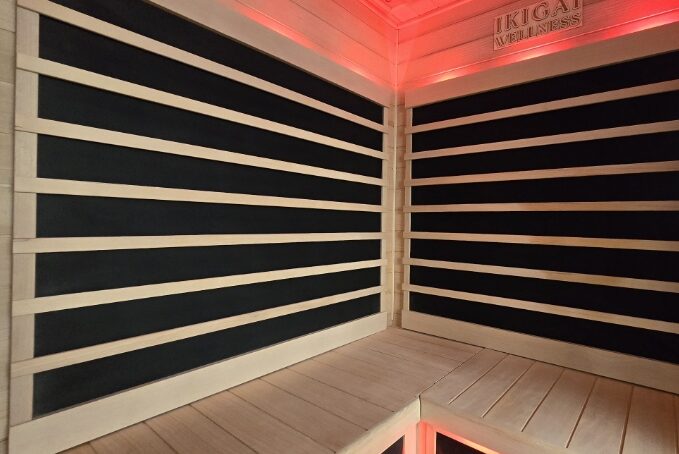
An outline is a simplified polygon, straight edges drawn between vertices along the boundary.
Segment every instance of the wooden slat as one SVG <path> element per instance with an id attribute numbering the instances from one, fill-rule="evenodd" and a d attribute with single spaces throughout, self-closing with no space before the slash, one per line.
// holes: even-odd
<path id="1" fill-rule="evenodd" d="M 433 232 L 405 232 L 404 237 L 412 239 L 424 239 L 441 240 L 521 244 L 548 245 L 580 247 L 644 250 L 679 252 L 679 241 L 644 240 L 609 238 L 598 238 L 555 236 L 544 236 L 501 234 L 463 233 Z"/>
<path id="2" fill-rule="evenodd" d="M 46 0 L 20 0 L 21 4 L 25 7 L 41 14 L 81 28 L 174 60 L 253 87 L 293 101 L 377 130 L 382 130 L 381 125 L 323 102 L 319 101 L 286 88 L 180 49 L 133 32 Z"/>
<path id="3" fill-rule="evenodd" d="M 405 349 L 418 351 L 452 359 L 458 364 L 467 360 L 476 353 L 464 349 L 456 348 L 455 344 L 451 342 L 450 345 L 439 345 L 414 338 L 409 338 L 398 335 L 396 329 L 388 329 L 372 337 L 379 339 L 384 342 L 398 346 Z"/>
<path id="4" fill-rule="evenodd" d="M 345 271 L 378 267 L 382 265 L 382 260 L 366 261 L 314 266 L 227 276 L 139 286 L 59 295 L 19 300 L 15 300 L 13 304 L 13 316 L 54 311 L 80 307 L 84 307 L 152 297 L 214 289 L 308 276 L 312 276 Z"/>
<path id="5" fill-rule="evenodd" d="M 392 412 L 353 395 L 296 372 L 288 368 L 263 377 L 262 380 L 269 383 L 344 419 L 366 430 L 370 429 L 381 421 L 391 416 Z"/>
<path id="6" fill-rule="evenodd" d="M 294 452 L 302 454 L 331 453 L 333 452 L 299 432 L 262 410 L 229 392 L 223 392 L 192 404 L 193 407 L 257 452 L 263 454 L 278 454 L 282 452 Z"/>
<path id="7" fill-rule="evenodd" d="M 420 378 L 411 376 L 407 376 L 393 369 L 385 369 L 382 365 L 378 365 L 373 361 L 363 360 L 339 353 L 341 350 L 326 353 L 315 358 L 313 360 L 350 373 L 406 393 L 411 396 L 415 396 L 433 383 L 436 378 Z"/>
<path id="8" fill-rule="evenodd" d="M 568 447 L 578 452 L 596 452 L 602 454 L 616 454 L 620 453 L 626 425 L 632 389 L 632 385 L 604 378 L 598 378 L 576 428 Z"/>
<path id="9" fill-rule="evenodd" d="M 10 428 L 10 451 L 26 454 L 47 454 L 66 449 L 105 434 L 174 409 L 306 359 L 338 347 L 386 328 L 386 313 L 380 313 L 369 316 L 242 355 L 134 388 L 45 416 Z M 323 449 L 319 450 L 310 449 L 306 452 L 330 452 Z M 79 431 L 72 431 L 72 427 L 78 427 Z M 235 432 L 230 432 L 243 441 Z M 320 448 L 316 443 L 311 447 Z"/>
<path id="10" fill-rule="evenodd" d="M 254 244 L 269 244 L 292 243 L 349 241 L 362 240 L 380 240 L 383 234 L 379 232 L 359 232 L 357 233 L 310 233 L 288 234 L 232 234 L 198 235 L 152 236 L 97 237 L 40 238 L 15 240 L 13 244 L 13 252 L 17 254 L 112 250 L 125 249 L 143 249 L 189 247 L 220 246 Z"/>
<path id="11" fill-rule="evenodd" d="M 412 213 L 433 212 L 523 212 L 566 211 L 598 211 L 679 211 L 679 201 L 606 201 L 604 202 L 561 202 L 493 203 L 461 204 L 421 205 L 404 206 L 404 211 Z"/>
<path id="12" fill-rule="evenodd" d="M 406 154 L 405 159 L 420 159 L 495 151 L 508 150 L 519 148 L 531 147 L 611 138 L 675 131 L 679 129 L 679 120 L 668 121 L 636 125 L 610 128 L 570 133 L 497 142 L 424 151 Z"/>
<path id="13" fill-rule="evenodd" d="M 493 274 L 571 282 L 646 290 L 661 291 L 675 293 L 679 293 L 679 283 L 641 279 L 566 272 L 490 265 L 482 265 L 469 263 L 441 261 L 418 259 L 404 259 L 405 263 L 411 265 L 445 269 Z"/>
<path id="14" fill-rule="evenodd" d="M 483 350 L 481 347 L 454 341 L 447 339 L 430 335 L 423 334 L 415 331 L 411 331 L 403 328 L 393 329 L 386 330 L 391 334 L 427 343 L 462 351 L 467 352 L 471 356 Z"/>
<path id="15" fill-rule="evenodd" d="M 677 438 L 674 410 L 673 395 L 646 388 L 635 386 L 632 393 L 631 402 L 622 453 L 627 454 L 644 454 L 648 453 L 661 454 L 675 454 L 677 449 Z"/>
<path id="16" fill-rule="evenodd" d="M 92 446 L 88 443 L 65 451 L 64 450 L 62 454 L 97 454 L 97 453 Z"/>
<path id="17" fill-rule="evenodd" d="M 380 152 L 373 149 L 279 123 L 199 101 L 106 76 L 23 54 L 17 54 L 17 67 L 21 69 L 83 85 L 90 87 L 163 105 L 242 124 L 252 127 L 269 131 L 365 155 L 369 156 L 378 157 Z"/>
<path id="18" fill-rule="evenodd" d="M 229 433 L 191 406 L 185 406 L 146 421 L 145 423 L 149 426 L 175 451 L 179 454 L 190 454 L 198 452 L 206 453 L 233 454 L 254 454 L 255 452 Z"/>
<path id="19" fill-rule="evenodd" d="M 284 391 L 262 380 L 255 380 L 230 390 L 230 392 L 243 399 L 331 450 L 336 451 L 349 445 L 365 433 L 364 429 L 310 403 Z"/>
<path id="20" fill-rule="evenodd" d="M 458 397 L 507 356 L 506 354 L 494 350 L 484 349 L 460 366 L 452 373 L 437 383 L 422 394 L 422 398 L 434 402 L 439 405 L 446 406 Z"/>
<path id="21" fill-rule="evenodd" d="M 595 321 L 658 331 L 679 334 L 679 323 L 668 322 L 602 312 L 534 302 L 452 290 L 434 288 L 408 284 L 403 287 L 407 290 L 413 292 L 475 302 L 538 312 L 549 314 Z"/>
<path id="22" fill-rule="evenodd" d="M 453 185 L 458 184 L 516 181 L 562 178 L 576 178 L 593 176 L 672 172 L 679 171 L 679 161 L 665 161 L 661 162 L 650 162 L 576 167 L 552 169 L 546 169 L 476 174 L 412 179 L 405 181 L 405 186 Z"/>
<path id="23" fill-rule="evenodd" d="M 379 186 L 383 184 L 382 179 L 286 161 L 233 152 L 231 151 L 183 143 L 80 125 L 39 118 L 34 116 L 18 116 L 16 126 L 18 130 L 33 133 L 113 145 L 195 158 L 219 162 L 233 163 L 240 165 L 322 177 L 362 183 Z"/>
<path id="24" fill-rule="evenodd" d="M 541 113 L 561 109 L 619 100 L 659 93 L 664 93 L 679 89 L 679 79 L 662 82 L 586 95 L 559 100 L 546 102 L 502 110 L 424 124 L 407 128 L 406 133 L 416 133 L 500 119 L 513 117 L 535 113 Z"/>
<path id="25" fill-rule="evenodd" d="M 382 212 L 382 207 L 379 205 L 281 197 L 182 189 L 153 187 L 133 185 L 88 182 L 42 178 L 17 178 L 15 182 L 15 192 L 35 193 L 135 199 L 227 204 L 317 209 L 347 211 Z"/>
<path id="26" fill-rule="evenodd" d="M 523 431 L 523 433 L 542 439 L 549 443 L 558 446 L 566 447 L 594 385 L 595 377 L 587 374 L 567 369 L 561 376 L 528 423 Z"/>
<path id="27" fill-rule="evenodd" d="M 379 293 L 382 287 L 375 287 L 366 289 L 325 297 L 225 318 L 157 332 L 57 353 L 42 356 L 13 363 L 11 369 L 11 377 L 17 377 L 33 374 L 120 354 L 132 351 L 178 341 L 235 327 L 322 307 Z"/>
<path id="28" fill-rule="evenodd" d="M 171 454 L 176 452 L 172 448 L 159 437 L 156 433 L 143 423 L 128 427 L 105 437 L 92 441 L 91 444 L 98 454 L 142 453 L 155 454 Z"/>
<path id="29" fill-rule="evenodd" d="M 420 367 L 420 365 L 425 365 L 439 370 L 443 373 L 448 372 L 459 365 L 461 361 L 423 351 L 416 350 L 400 345 L 395 345 L 387 342 L 383 342 L 377 338 L 374 337 L 365 342 L 365 346 L 370 349 L 390 355 L 403 361 L 404 360 L 412 363 L 414 367 Z"/>
<path id="30" fill-rule="evenodd" d="M 385 385 L 314 360 L 308 360 L 289 367 L 291 370 L 338 389 L 393 412 L 398 410 L 408 403 L 414 396 L 414 394 L 405 395 L 403 391 L 394 389 Z"/>
<path id="31" fill-rule="evenodd" d="M 517 432 L 522 431 L 530 418 L 564 371 L 562 368 L 548 364 L 536 362 L 497 402 L 483 418 L 493 425 Z"/>
<path id="32" fill-rule="evenodd" d="M 501 361 L 471 386 L 451 402 L 450 406 L 456 410 L 468 415 L 475 417 L 483 417 L 490 409 L 507 391 L 534 363 L 532 360 L 514 356 L 508 356 Z"/>
<path id="33" fill-rule="evenodd" d="M 403 314 L 403 324 L 405 328 L 507 352 L 529 358 L 579 370 L 585 370 L 592 373 L 675 393 L 679 393 L 679 366 L 671 363 L 580 345 L 472 323 L 405 310 Z"/>
<path id="34" fill-rule="evenodd" d="M 373 344 L 373 339 L 366 339 L 370 342 L 363 342 L 359 341 L 343 347 L 337 350 L 337 353 L 361 360 L 361 361 L 377 365 L 385 371 L 392 371 L 398 373 L 404 379 L 411 377 L 421 380 L 425 383 L 435 379 L 445 372 L 438 367 L 412 361 L 389 354 L 369 347 Z"/>

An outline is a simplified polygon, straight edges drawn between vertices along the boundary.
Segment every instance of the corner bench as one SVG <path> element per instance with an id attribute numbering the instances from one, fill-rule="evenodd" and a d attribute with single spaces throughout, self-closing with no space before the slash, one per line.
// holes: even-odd
<path id="1" fill-rule="evenodd" d="M 406 330 L 389 329 L 334 350 L 92 441 L 67 451 L 72 454 L 145 453 L 355 453 L 380 454 L 402 438 L 405 453 L 434 453 L 436 433 L 478 448 L 481 452 L 528 453 L 677 453 L 679 396 L 523 358 Z"/>

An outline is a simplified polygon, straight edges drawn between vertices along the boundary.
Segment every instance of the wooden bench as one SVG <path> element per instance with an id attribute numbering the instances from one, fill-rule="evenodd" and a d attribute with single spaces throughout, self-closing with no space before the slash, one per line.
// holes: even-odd
<path id="1" fill-rule="evenodd" d="M 515 356 L 404 330 L 389 329 L 287 368 L 66 451 L 73 454 L 144 453 L 354 453 L 379 454 L 403 437 L 404 453 L 434 453 L 436 432 L 476 447 L 483 452 L 520 453 L 678 453 L 679 396 L 633 385 Z"/>

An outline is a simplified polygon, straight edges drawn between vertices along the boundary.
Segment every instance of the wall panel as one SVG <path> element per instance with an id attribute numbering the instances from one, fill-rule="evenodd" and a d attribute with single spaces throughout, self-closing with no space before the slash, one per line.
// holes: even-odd
<path id="1" fill-rule="evenodd" d="M 615 367 L 589 364 L 587 346 L 641 366 L 647 359 L 663 362 L 674 372 L 678 361 L 679 313 L 675 305 L 679 291 L 679 245 L 676 233 L 679 223 L 679 177 L 676 149 L 679 87 L 677 51 L 654 53 L 650 46 L 643 58 L 533 81 L 530 70 L 522 77 L 527 81 L 413 107 L 409 127 L 408 176 L 410 227 L 404 234 L 408 242 L 405 264 L 407 275 L 405 288 L 410 310 L 440 320 L 439 336 L 447 320 L 532 336 L 563 342 L 562 353 L 550 360 L 606 375 L 623 376 Z M 674 389 L 675 372 L 660 377 L 664 389 Z M 451 324 L 449 337 L 471 342 L 465 331 L 454 330 Z M 633 380 L 658 386 L 656 378 L 637 373 Z M 565 343 L 582 345 L 582 355 L 573 357 Z M 418 318 L 407 316 L 406 326 L 423 327 Z M 526 355 L 519 342 L 506 348 Z"/>
<path id="2" fill-rule="evenodd" d="M 302 340 L 323 330 L 335 332 L 331 345 L 346 343 L 384 326 L 391 293 L 386 292 L 387 226 L 382 214 L 389 209 L 384 174 L 393 164 L 385 107 L 335 84 L 343 78 L 323 79 L 157 6 L 137 1 L 26 0 L 19 10 L 24 44 L 18 47 L 18 79 L 23 101 L 17 108 L 17 159 L 15 246 L 15 287 L 13 309 L 17 349 L 12 367 L 12 422 L 15 446 L 31 446 L 30 430 L 48 417 L 58 420 L 66 410 L 95 411 L 89 430 L 107 432 L 136 421 L 122 418 L 112 426 L 107 415 L 90 409 L 116 399 L 132 399 L 131 391 L 163 381 L 181 382 L 180 375 L 209 376 L 209 370 L 221 370 L 218 382 L 230 387 L 249 375 L 233 369 L 245 356 L 261 357 L 273 344 L 310 351 Z M 160 409 L 172 403 L 152 403 Z"/>

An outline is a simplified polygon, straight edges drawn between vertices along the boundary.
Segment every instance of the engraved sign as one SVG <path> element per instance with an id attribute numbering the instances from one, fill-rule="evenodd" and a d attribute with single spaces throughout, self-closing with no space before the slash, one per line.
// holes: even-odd
<path id="1" fill-rule="evenodd" d="M 495 17 L 494 26 L 494 49 L 499 50 L 529 39 L 559 31 L 566 30 L 582 26 L 583 22 L 583 0 L 544 0 L 532 5 Z"/>

